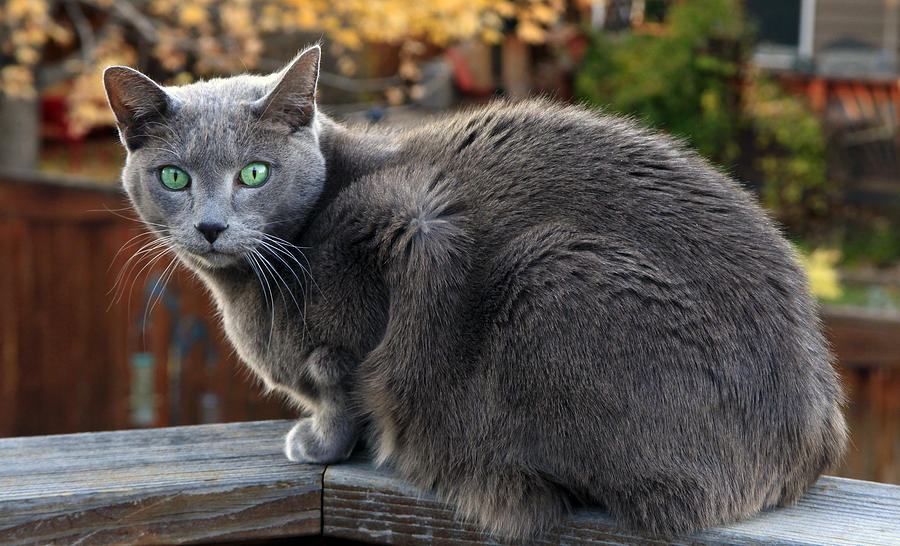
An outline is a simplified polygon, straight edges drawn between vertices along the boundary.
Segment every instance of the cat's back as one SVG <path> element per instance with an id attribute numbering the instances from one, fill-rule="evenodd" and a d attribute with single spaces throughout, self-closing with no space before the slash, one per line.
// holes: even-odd
<path id="1" fill-rule="evenodd" d="M 584 292 L 617 292 L 617 302 L 630 298 L 641 308 L 658 287 L 667 301 L 691 301 L 696 330 L 713 331 L 714 316 L 736 321 L 729 338 L 752 337 L 764 331 L 769 342 L 763 356 L 754 357 L 756 364 L 778 360 L 803 375 L 828 369 L 829 358 L 819 335 L 814 305 L 809 296 L 804 275 L 790 246 L 741 186 L 676 141 L 643 128 L 630 120 L 542 100 L 514 103 L 502 101 L 481 108 L 455 114 L 399 136 L 396 156 L 366 183 L 362 201 L 385 203 L 386 242 L 398 240 L 397 229 L 419 230 L 424 247 L 442 256 L 451 252 L 439 233 L 464 237 L 478 248 L 471 279 L 482 288 L 483 316 L 492 317 L 497 312 L 492 303 L 529 254 L 523 248 L 535 248 L 535 260 L 544 255 L 541 239 L 558 254 L 565 245 L 554 239 L 559 235 L 571 243 L 571 256 L 557 256 L 556 261 L 583 258 L 597 261 Z M 674 324 L 670 305 L 653 317 L 643 313 L 641 321 L 669 329 Z M 634 317 L 617 318 L 616 323 L 630 323 Z M 785 352 L 806 353 L 802 356 L 783 357 Z M 766 366 L 761 365 L 753 370 L 762 374 Z M 809 368 L 802 362 L 818 362 Z"/>
<path id="2" fill-rule="evenodd" d="M 498 245 L 526 229 L 543 224 L 561 224 L 592 233 L 611 235 L 669 263 L 675 269 L 695 270 L 698 264 L 678 260 L 680 255 L 715 259 L 705 262 L 729 268 L 729 256 L 745 258 L 738 268 L 762 272 L 775 268 L 797 275 L 792 252 L 762 211 L 739 185 L 674 139 L 644 128 L 631 120 L 546 100 L 515 102 L 503 101 L 451 115 L 400 136 L 397 154 L 383 183 L 402 185 L 423 195 L 438 189 L 457 202 L 478 225 L 491 226 L 484 236 Z"/>
<path id="3" fill-rule="evenodd" d="M 678 141 L 643 127 L 632 120 L 547 100 L 531 100 L 519 102 L 501 101 L 441 118 L 401 136 L 394 165 L 427 166 L 436 173 L 453 177 L 456 191 L 481 205 L 476 212 L 490 216 L 508 216 L 510 212 L 533 215 L 540 223 L 552 215 L 576 224 L 601 217 L 605 226 L 623 219 L 618 228 L 627 228 L 626 223 L 644 231 L 643 221 L 656 221 L 649 212 L 658 212 L 672 228 L 682 223 L 680 213 L 713 215 L 726 213 L 756 219 L 762 216 L 740 187 Z"/>
<path id="4" fill-rule="evenodd" d="M 819 333 L 814 303 L 809 296 L 805 277 L 790 246 L 745 190 L 676 140 L 649 131 L 630 120 L 542 100 L 517 103 L 502 102 L 451 116 L 402 136 L 396 159 L 383 173 L 382 184 L 411 206 L 401 205 L 398 225 L 434 226 L 436 230 L 422 239 L 440 253 L 449 252 L 436 232 L 463 233 L 479 248 L 471 279 L 480 287 L 479 314 L 489 320 L 501 315 L 511 279 L 532 274 L 521 269 L 538 265 L 550 249 L 556 263 L 583 259 L 595 264 L 579 291 L 599 301 L 614 293 L 617 303 L 645 309 L 641 315 L 610 316 L 624 344 L 641 328 L 678 331 L 679 338 L 692 338 L 712 361 L 740 353 L 748 374 L 760 380 L 774 368 L 803 382 L 832 384 L 829 356 Z M 668 366 L 690 366 L 694 357 L 672 354 Z M 662 301 L 669 302 L 653 312 L 648 309 Z M 597 314 L 614 313 L 607 308 L 595 310 Z"/>

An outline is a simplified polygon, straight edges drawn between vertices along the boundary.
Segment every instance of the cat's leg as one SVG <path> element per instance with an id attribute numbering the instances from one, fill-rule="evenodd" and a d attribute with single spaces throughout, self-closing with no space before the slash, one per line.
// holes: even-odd
<path id="1" fill-rule="evenodd" d="M 532 465 L 508 457 L 509 437 L 494 428 L 496 421 L 503 421 L 489 401 L 503 396 L 503 392 L 485 392 L 478 338 L 477 318 L 479 304 L 473 303 L 473 260 L 477 256 L 463 207 L 438 187 L 414 196 L 408 210 L 397 214 L 395 228 L 384 236 L 390 267 L 387 273 L 391 311 L 384 338 L 360 365 L 361 400 L 369 416 L 376 461 L 387 461 L 407 479 L 421 487 L 433 490 L 442 498 L 455 504 L 460 513 L 500 535 L 525 536 L 553 527 L 570 508 L 569 494 Z"/>
<path id="2" fill-rule="evenodd" d="M 349 375 L 353 365 L 352 358 L 348 358 L 339 351 L 325 347 L 320 347 L 313 351 L 304 366 L 304 370 L 315 388 L 313 407 L 313 415 L 299 420 L 285 438 L 285 454 L 291 461 L 323 464 L 339 462 L 348 458 L 355 447 L 360 429 L 359 418 L 354 409 L 349 382 Z"/>
<path id="3" fill-rule="evenodd" d="M 359 432 L 358 420 L 350 413 L 343 393 L 334 392 L 329 394 L 330 401 L 319 406 L 313 416 L 300 419 L 285 438 L 285 454 L 293 462 L 325 464 L 339 462 L 348 458 L 356 445 Z"/>

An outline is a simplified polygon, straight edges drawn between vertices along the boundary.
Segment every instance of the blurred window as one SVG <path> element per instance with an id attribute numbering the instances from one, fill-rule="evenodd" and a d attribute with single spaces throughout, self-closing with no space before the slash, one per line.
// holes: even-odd
<path id="1" fill-rule="evenodd" d="M 627 29 L 631 28 L 632 0 L 610 0 L 603 2 L 597 2 L 595 6 L 604 11 L 603 24 L 604 29 L 613 31 Z"/>
<path id="2" fill-rule="evenodd" d="M 664 22 L 671 0 L 646 0 L 644 11 L 644 22 L 653 22 L 660 23 Z"/>
<path id="3" fill-rule="evenodd" d="M 801 11 L 801 0 L 746 0 L 746 10 L 756 26 L 756 32 L 759 43 L 797 47 L 799 43 Z"/>

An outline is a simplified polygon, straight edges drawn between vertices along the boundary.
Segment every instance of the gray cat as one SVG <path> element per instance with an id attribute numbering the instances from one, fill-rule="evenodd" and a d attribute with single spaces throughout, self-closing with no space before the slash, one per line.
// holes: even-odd
<path id="1" fill-rule="evenodd" d="M 285 454 L 297 462 L 332 463 L 346 459 L 362 436 L 375 457 L 421 488 L 434 491 L 491 533 L 521 537 L 551 529 L 573 506 L 604 506 L 625 526 L 666 535 L 746 517 L 768 506 L 792 504 L 841 455 L 846 437 L 841 392 L 804 278 L 790 246 L 739 185 L 678 144 L 625 120 L 544 101 L 495 104 L 401 132 L 347 129 L 316 110 L 315 96 L 320 50 L 313 46 L 276 75 L 232 77 L 165 89 L 128 67 L 107 68 L 103 78 L 128 156 L 123 183 L 139 215 L 209 287 L 221 312 L 224 328 L 240 356 L 270 389 L 283 393 L 313 416 L 301 419 L 286 437 Z"/>

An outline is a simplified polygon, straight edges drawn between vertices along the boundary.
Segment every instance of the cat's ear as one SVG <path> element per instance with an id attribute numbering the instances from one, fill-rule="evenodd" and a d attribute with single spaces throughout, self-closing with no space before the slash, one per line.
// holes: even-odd
<path id="1" fill-rule="evenodd" d="M 159 86 L 145 75 L 131 68 L 120 66 L 111 66 L 104 71 L 103 78 L 109 104 L 115 116 L 123 143 L 131 149 L 135 149 L 140 144 L 143 125 L 151 121 L 158 120 L 169 114 L 175 105 L 175 100 Z"/>
<path id="2" fill-rule="evenodd" d="M 321 53 L 320 47 L 316 45 L 301 53 L 284 69 L 278 75 L 277 82 L 268 94 L 254 104 L 254 109 L 262 120 L 285 126 L 292 132 L 309 125 L 314 119 L 316 110 L 315 97 Z"/>

